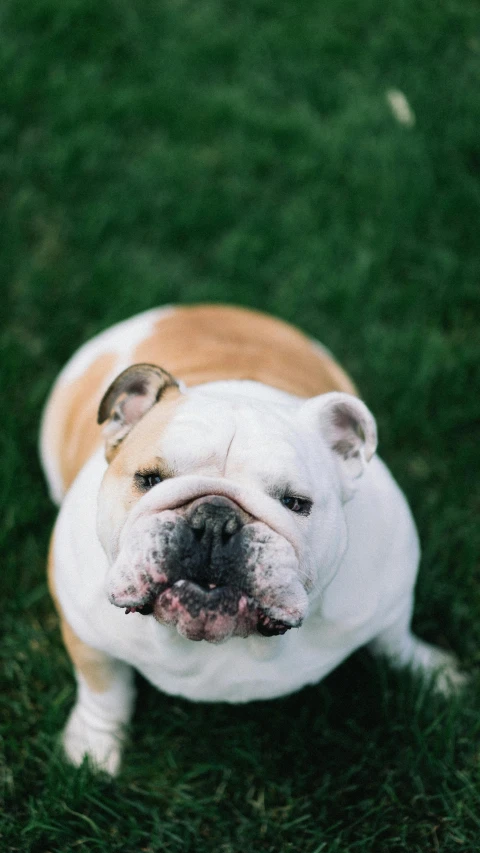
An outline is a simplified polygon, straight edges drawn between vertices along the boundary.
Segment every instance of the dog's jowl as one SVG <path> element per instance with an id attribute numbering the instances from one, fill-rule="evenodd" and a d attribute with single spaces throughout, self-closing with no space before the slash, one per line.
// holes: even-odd
<path id="1" fill-rule="evenodd" d="M 376 454 L 376 422 L 346 374 L 325 349 L 282 321 L 251 311 L 217 305 L 155 309 L 111 328 L 82 347 L 62 371 L 47 403 L 42 426 L 41 455 L 52 497 L 61 506 L 50 549 L 49 581 L 78 683 L 77 699 L 62 737 L 67 756 L 78 765 L 87 755 L 96 766 L 113 774 L 118 770 L 125 728 L 134 707 L 133 669 L 137 670 L 161 690 L 194 700 L 239 702 L 277 697 L 318 681 L 364 643 L 401 665 L 408 664 L 436 677 L 441 690 L 462 683 L 453 657 L 413 637 L 410 626 L 419 553 L 415 528 L 405 498 Z"/>

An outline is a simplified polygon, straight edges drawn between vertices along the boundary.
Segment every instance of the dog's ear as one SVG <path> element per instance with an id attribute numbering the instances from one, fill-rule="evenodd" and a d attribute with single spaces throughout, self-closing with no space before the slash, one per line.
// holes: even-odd
<path id="1" fill-rule="evenodd" d="M 340 392 L 330 392 L 308 400 L 301 408 L 301 417 L 316 425 L 338 462 L 342 476 L 344 497 L 348 499 L 353 494 L 352 481 L 360 477 L 377 448 L 377 432 L 375 419 L 365 404 L 355 396 Z"/>
<path id="2" fill-rule="evenodd" d="M 152 407 L 161 397 L 167 388 L 174 387 L 179 388 L 179 383 L 172 375 L 158 366 L 143 363 L 130 366 L 117 376 L 104 394 L 99 407 L 97 420 L 99 424 L 104 424 L 103 433 L 106 444 L 105 450 L 107 461 L 111 461 L 115 452 L 119 445 L 134 426 Z"/>

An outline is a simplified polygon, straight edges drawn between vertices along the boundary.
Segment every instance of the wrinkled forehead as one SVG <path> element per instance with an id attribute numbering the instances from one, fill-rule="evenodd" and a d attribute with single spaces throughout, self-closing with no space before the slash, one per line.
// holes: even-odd
<path id="1" fill-rule="evenodd" d="M 305 442 L 296 422 L 295 411 L 289 407 L 267 401 L 252 401 L 241 398 L 225 399 L 188 391 L 165 406 L 161 404 L 153 407 L 132 432 L 129 449 L 136 456 L 135 466 L 148 465 L 156 458 L 176 475 L 192 473 L 240 478 L 254 474 L 263 480 L 278 479 L 279 472 L 294 476 L 307 476 L 308 458 Z"/>

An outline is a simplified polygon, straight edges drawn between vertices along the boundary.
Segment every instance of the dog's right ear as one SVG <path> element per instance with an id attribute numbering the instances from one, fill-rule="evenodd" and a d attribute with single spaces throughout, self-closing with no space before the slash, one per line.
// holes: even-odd
<path id="1" fill-rule="evenodd" d="M 354 481 L 360 477 L 376 450 L 377 444 L 377 432 L 375 419 L 365 404 L 355 396 L 341 392 L 328 392 L 306 401 L 300 409 L 300 417 L 317 428 L 337 462 L 342 486 L 342 496 L 345 501 L 352 497 L 354 490 Z"/>
<path id="2" fill-rule="evenodd" d="M 117 376 L 104 394 L 99 407 L 97 420 L 99 424 L 104 424 L 103 433 L 106 442 L 105 451 L 107 461 L 110 462 L 120 444 L 139 420 L 158 402 L 167 388 L 172 387 L 179 388 L 179 383 L 172 375 L 158 366 L 143 363 L 130 366 Z"/>

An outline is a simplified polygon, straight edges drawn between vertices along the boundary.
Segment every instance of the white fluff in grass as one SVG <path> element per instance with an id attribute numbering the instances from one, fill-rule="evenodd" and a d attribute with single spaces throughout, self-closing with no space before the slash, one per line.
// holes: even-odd
<path id="1" fill-rule="evenodd" d="M 397 121 L 402 124 L 410 127 L 414 126 L 416 119 L 415 115 L 405 95 L 401 91 L 394 89 L 389 89 L 386 93 L 386 98 L 393 114 Z"/>

